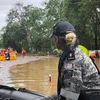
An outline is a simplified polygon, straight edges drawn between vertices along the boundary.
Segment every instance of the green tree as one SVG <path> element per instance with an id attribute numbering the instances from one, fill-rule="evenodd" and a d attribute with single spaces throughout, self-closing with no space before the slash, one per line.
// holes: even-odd
<path id="1" fill-rule="evenodd" d="M 100 5 L 100 1 L 98 0 L 80 0 L 82 1 L 78 0 L 64 0 L 65 2 L 64 8 L 66 11 L 65 15 L 70 22 L 73 23 L 73 24 L 75 27 L 77 31 L 78 34 L 79 32 L 79 36 L 81 43 L 87 47 L 89 47 L 89 49 L 98 49 L 98 39 L 100 36 L 98 33 L 100 32 L 99 28 L 98 28 L 100 25 L 99 23 L 100 19 L 100 14 L 97 10 L 98 7 L 99 9 Z M 88 45 L 87 43 L 88 40 Z"/>
<path id="2" fill-rule="evenodd" d="M 15 8 L 11 9 L 8 15 L 7 23 L 8 21 L 7 28 L 8 26 L 10 30 L 11 29 L 10 31 L 12 31 L 12 29 L 9 27 L 12 27 L 13 23 L 17 22 L 20 26 L 21 27 L 17 30 L 17 34 L 20 30 L 21 28 L 26 35 L 27 50 L 28 51 L 30 51 L 31 48 L 30 47 L 31 40 L 30 36 L 31 38 L 30 34 L 30 30 L 31 26 L 30 22 L 29 15 L 33 8 L 31 5 L 25 6 L 21 5 L 23 4 L 18 3 L 13 7 Z"/>
<path id="3" fill-rule="evenodd" d="M 66 20 L 73 24 L 76 30 L 76 34 L 77 33 L 80 40 L 80 43 L 85 46 L 89 49 L 99 49 L 100 41 L 100 17 L 100 1 L 98 0 L 74 0 L 49 0 L 44 2 L 45 7 L 44 9 L 36 7 L 32 7 L 34 6 L 32 5 L 23 6 L 23 5 L 19 3 L 14 6 L 9 12 L 7 20 L 7 26 L 5 27 L 5 31 L 3 31 L 3 42 L 6 47 L 10 45 L 11 45 L 16 48 L 20 51 L 23 46 L 27 51 L 28 52 L 29 51 L 38 53 L 39 52 L 52 52 L 55 48 L 55 47 L 50 39 L 49 35 L 52 33 L 52 28 L 56 22 L 63 20 Z"/>

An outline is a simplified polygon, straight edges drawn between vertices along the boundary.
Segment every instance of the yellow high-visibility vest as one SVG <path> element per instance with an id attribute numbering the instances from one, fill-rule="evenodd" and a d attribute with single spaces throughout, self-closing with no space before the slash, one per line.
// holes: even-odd
<path id="1" fill-rule="evenodd" d="M 78 45 L 78 49 L 79 48 L 88 56 L 90 56 L 89 51 L 87 48 L 81 45 Z"/>

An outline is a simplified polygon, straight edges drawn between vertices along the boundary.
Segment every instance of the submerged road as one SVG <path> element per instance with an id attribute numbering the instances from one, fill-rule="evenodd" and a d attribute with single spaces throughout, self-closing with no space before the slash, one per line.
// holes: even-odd
<path id="1" fill-rule="evenodd" d="M 37 60 L 48 57 L 49 56 L 27 56 L 21 57 L 23 56 L 18 56 L 16 60 L 10 60 L 6 61 L 8 60 L 2 61 L 0 61 L 0 85 L 7 85 L 7 81 L 11 81 L 10 80 L 9 76 L 10 78 L 10 72 L 9 74 L 10 67 L 11 67 L 17 64 L 21 64 L 28 63 L 28 62 Z"/>

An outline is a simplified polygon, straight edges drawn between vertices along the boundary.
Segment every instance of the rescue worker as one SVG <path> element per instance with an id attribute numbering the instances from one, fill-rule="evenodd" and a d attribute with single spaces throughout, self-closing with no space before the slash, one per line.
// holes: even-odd
<path id="1" fill-rule="evenodd" d="M 90 58 L 86 53 L 84 53 L 82 49 L 78 48 L 79 42 L 78 38 L 77 37 L 75 27 L 74 29 L 73 25 L 66 21 L 61 21 L 57 23 L 56 24 L 53 28 L 53 33 L 51 35 L 52 38 L 56 47 L 61 50 L 63 51 L 62 55 L 60 56 L 58 68 L 58 82 L 57 91 L 57 95 L 59 99 L 60 100 L 100 100 L 100 77 L 98 73 L 98 71 L 94 64 Z"/>
<path id="2" fill-rule="evenodd" d="M 26 52 L 24 48 L 23 47 L 21 52 L 23 56 L 24 57 L 26 53 Z"/>
<path id="3" fill-rule="evenodd" d="M 10 53 L 7 51 L 5 52 L 6 60 L 10 60 Z"/>

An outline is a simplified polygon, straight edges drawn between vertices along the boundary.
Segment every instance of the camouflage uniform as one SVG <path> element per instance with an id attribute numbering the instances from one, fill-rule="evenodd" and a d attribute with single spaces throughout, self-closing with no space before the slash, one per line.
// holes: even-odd
<path id="1" fill-rule="evenodd" d="M 62 65 L 61 69 L 59 69 L 61 74 L 60 73 L 60 77 L 58 77 L 58 80 L 61 80 L 59 81 L 61 86 L 59 87 L 61 87 L 60 90 L 60 94 L 57 94 L 62 96 L 64 97 L 68 100 L 78 100 L 80 93 L 80 91 L 83 91 L 91 89 L 100 89 L 100 82 L 99 78 L 98 71 L 94 65 L 91 59 L 79 48 L 75 48 L 74 52 L 75 58 L 74 60 L 69 60 L 68 62 L 68 57 L 66 57 L 63 63 L 63 67 Z"/>

